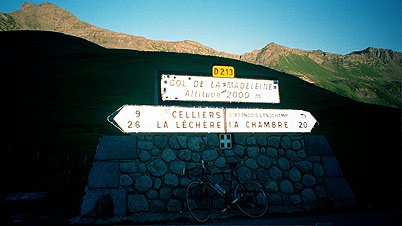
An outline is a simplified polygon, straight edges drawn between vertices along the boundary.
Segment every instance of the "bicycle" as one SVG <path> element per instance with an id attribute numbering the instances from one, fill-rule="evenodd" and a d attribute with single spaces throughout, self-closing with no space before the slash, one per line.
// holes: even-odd
<path id="1" fill-rule="evenodd" d="M 225 191 L 220 185 L 208 178 L 208 175 L 213 175 L 212 171 L 208 169 L 203 160 L 201 160 L 201 165 L 197 165 L 190 169 L 183 168 L 183 175 L 187 175 L 191 177 L 189 174 L 190 170 L 197 168 L 201 169 L 201 172 L 197 178 L 189 183 L 186 190 L 186 205 L 193 219 L 199 222 L 206 222 L 211 216 L 212 208 L 211 201 L 211 197 L 209 189 L 213 191 L 225 200 L 225 207 L 219 212 L 222 214 L 235 205 L 245 215 L 249 217 L 260 217 L 266 213 L 268 206 L 268 200 L 266 194 L 259 183 L 249 180 L 242 182 L 235 171 L 236 167 L 240 164 L 236 163 L 228 163 L 231 167 L 231 183 L 229 191 Z"/>

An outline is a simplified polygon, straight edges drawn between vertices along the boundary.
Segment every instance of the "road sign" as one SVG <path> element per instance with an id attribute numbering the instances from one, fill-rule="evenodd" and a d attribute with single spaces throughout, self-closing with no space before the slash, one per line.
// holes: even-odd
<path id="1" fill-rule="evenodd" d="M 174 75 L 162 74 L 161 79 L 161 96 L 163 101 L 195 101 L 218 102 L 233 102 L 256 103 L 280 103 L 278 80 L 245 79 L 243 78 L 220 78 L 205 76 Z"/>
<path id="2" fill-rule="evenodd" d="M 168 106 L 128 105 L 127 105 L 124 105 L 115 112 L 108 116 L 108 121 L 125 133 L 306 133 L 310 132 L 316 123 L 315 119 L 309 112 L 301 110 L 279 109 L 251 109 L 217 108 L 180 107 Z"/>
<path id="3" fill-rule="evenodd" d="M 225 115 L 226 129 L 227 133 L 282 133 L 286 132 L 289 133 L 306 133 L 310 132 L 317 122 L 313 116 L 309 112 L 301 110 L 279 109 L 238 109 L 228 108 Z"/>
<path id="4" fill-rule="evenodd" d="M 225 131 L 224 120 L 224 108 L 200 108 L 155 106 L 139 105 L 124 105 L 119 109 L 108 117 L 108 121 L 114 125 L 124 133 L 204 133 L 222 133 Z"/>
<path id="5" fill-rule="evenodd" d="M 230 66 L 226 66 L 214 65 L 212 68 L 212 75 L 213 77 L 228 78 L 234 78 L 235 74 L 235 72 L 234 67 Z"/>

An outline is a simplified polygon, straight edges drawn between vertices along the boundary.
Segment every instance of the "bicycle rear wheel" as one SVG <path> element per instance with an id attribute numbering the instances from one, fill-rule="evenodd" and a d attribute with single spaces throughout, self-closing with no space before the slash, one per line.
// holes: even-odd
<path id="1" fill-rule="evenodd" d="M 236 203 L 241 212 L 247 216 L 252 217 L 259 217 L 265 214 L 267 210 L 268 204 L 268 200 L 266 194 L 262 188 L 257 182 L 251 181 L 247 181 L 237 185 L 235 189 L 234 194 L 235 198 L 239 200 Z"/>
<path id="2" fill-rule="evenodd" d="M 186 204 L 191 215 L 194 219 L 200 222 L 205 222 L 210 218 L 212 209 L 210 198 L 210 195 L 205 184 L 199 181 L 192 181 L 188 186 L 186 192 Z"/>

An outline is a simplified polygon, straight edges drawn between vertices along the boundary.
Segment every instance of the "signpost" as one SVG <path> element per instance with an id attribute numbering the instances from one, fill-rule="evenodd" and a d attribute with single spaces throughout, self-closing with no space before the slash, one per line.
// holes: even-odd
<path id="1" fill-rule="evenodd" d="M 189 107 L 134 105 L 124 105 L 109 116 L 107 120 L 124 133 L 307 133 L 311 131 L 317 122 L 310 112 L 301 110 L 283 109 L 262 109 Z M 234 68 L 230 66 L 215 66 L 211 67 L 213 77 L 166 74 L 162 74 L 160 85 L 162 101 L 190 101 L 223 102 L 268 103 L 280 103 L 278 80 L 269 80 L 234 78 Z"/>
<path id="2" fill-rule="evenodd" d="M 218 102 L 233 102 L 256 103 L 280 103 L 278 80 L 243 79 L 241 78 L 222 78 L 202 76 L 176 75 L 163 74 L 161 78 L 161 96 L 163 101 L 195 101 Z"/>
<path id="3" fill-rule="evenodd" d="M 300 110 L 278 109 L 257 109 L 211 108 L 185 107 L 163 106 L 131 105 L 124 105 L 108 117 L 108 121 L 125 133 L 269 133 L 303 133 L 310 132 L 316 123 L 315 118 L 308 112 Z"/>

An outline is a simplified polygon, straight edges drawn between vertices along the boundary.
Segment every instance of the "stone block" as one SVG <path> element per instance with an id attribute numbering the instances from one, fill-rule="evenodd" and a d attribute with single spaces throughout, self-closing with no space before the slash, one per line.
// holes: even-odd
<path id="1" fill-rule="evenodd" d="M 95 161 L 89 175 L 88 180 L 88 186 L 91 188 L 117 188 L 119 185 L 119 167 L 118 162 L 101 162 Z"/>
<path id="2" fill-rule="evenodd" d="M 260 151 L 261 150 L 257 147 L 248 147 L 247 149 L 247 153 L 248 157 L 253 158 L 259 155 Z"/>
<path id="3" fill-rule="evenodd" d="M 218 154 L 216 150 L 212 149 L 211 150 L 207 150 L 202 153 L 202 156 L 203 160 L 207 161 L 211 161 L 216 159 L 218 156 Z"/>
<path id="4" fill-rule="evenodd" d="M 131 161 L 129 162 L 121 162 L 119 167 L 121 172 L 124 173 L 134 173 L 138 171 L 137 166 L 135 162 Z"/>
<path id="5" fill-rule="evenodd" d="M 126 193 L 124 189 L 89 189 L 85 196 L 84 196 L 80 211 L 82 216 L 92 216 L 96 215 L 95 212 L 95 207 L 98 200 L 99 199 L 103 196 L 109 194 L 113 201 L 114 211 L 114 215 L 125 215 L 126 213 Z"/>
<path id="6" fill-rule="evenodd" d="M 138 141 L 138 148 L 141 149 L 147 150 L 151 150 L 155 147 L 154 146 L 153 142 L 149 141 Z"/>
<path id="7" fill-rule="evenodd" d="M 149 210 L 149 205 L 148 201 L 144 195 L 129 195 L 128 198 L 128 209 L 130 213 L 133 213 L 147 211 Z"/>
<path id="8" fill-rule="evenodd" d="M 176 175 L 171 173 L 167 173 L 164 177 L 164 183 L 167 185 L 173 185 L 171 186 L 175 187 L 179 184 L 179 180 L 177 176 Z"/>
<path id="9" fill-rule="evenodd" d="M 246 140 L 249 135 L 243 134 L 234 134 L 233 136 L 234 142 L 235 144 L 246 145 Z"/>
<path id="10" fill-rule="evenodd" d="M 159 135 L 155 136 L 154 137 L 154 145 L 159 148 L 167 148 L 169 137 L 165 135 L 157 136 Z"/>
<path id="11" fill-rule="evenodd" d="M 279 148 L 280 140 L 280 136 L 269 136 L 268 139 L 268 146 L 276 148 L 276 149 Z"/>
<path id="12" fill-rule="evenodd" d="M 255 135 L 257 142 L 257 144 L 261 147 L 266 147 L 267 145 L 267 138 L 266 134 L 257 134 L 259 135 Z"/>
<path id="13" fill-rule="evenodd" d="M 152 188 L 153 183 L 151 177 L 144 175 L 145 176 L 141 176 L 137 178 L 136 177 L 135 184 L 135 188 L 140 192 L 148 191 L 148 190 Z"/>
<path id="14" fill-rule="evenodd" d="M 330 178 L 324 178 L 324 183 L 326 187 L 327 191 L 327 195 L 328 197 L 331 201 L 335 200 L 339 200 L 354 199 L 354 195 L 351 189 L 350 189 L 349 185 L 344 177 L 334 177 Z"/>
<path id="15" fill-rule="evenodd" d="M 171 148 L 176 150 L 179 149 L 180 149 L 180 144 L 176 136 L 171 136 L 169 139 L 169 147 L 171 147 Z"/>
<path id="16" fill-rule="evenodd" d="M 157 160 L 154 160 L 148 164 L 148 171 L 154 176 L 160 176 L 164 175 L 167 171 L 167 167 L 163 160 L 159 159 L 155 159 Z"/>
<path id="17" fill-rule="evenodd" d="M 120 185 L 125 187 L 132 186 L 133 184 L 133 180 L 129 175 L 125 174 L 124 174 L 120 176 Z"/>
<path id="18" fill-rule="evenodd" d="M 305 138 L 305 149 L 308 155 L 333 155 L 332 151 L 328 142 L 325 136 L 321 135 L 306 135 Z"/>
<path id="19" fill-rule="evenodd" d="M 292 144 L 289 136 L 282 136 L 281 139 L 280 144 L 283 149 L 290 149 Z"/>
<path id="20" fill-rule="evenodd" d="M 192 151 L 199 152 L 204 150 L 205 146 L 203 141 L 202 138 L 193 136 L 194 137 L 189 137 L 187 141 L 188 145 L 188 148 Z"/>
<path id="21" fill-rule="evenodd" d="M 97 147 L 95 158 L 95 160 L 123 160 L 136 159 L 138 158 L 137 145 L 137 140 L 136 136 L 129 135 L 131 136 L 106 136 L 102 137 Z"/>
<path id="22" fill-rule="evenodd" d="M 167 206 L 167 210 L 170 212 L 177 212 L 181 211 L 181 202 L 178 200 L 174 199 L 170 199 Z"/>
<path id="23" fill-rule="evenodd" d="M 160 212 L 158 213 L 165 211 L 166 208 L 164 202 L 161 200 L 152 200 L 150 203 L 150 208 L 152 212 Z"/>
<path id="24" fill-rule="evenodd" d="M 247 137 L 246 140 L 247 145 L 253 146 L 257 145 L 257 141 L 256 137 L 252 136 L 253 137 Z"/>
<path id="25" fill-rule="evenodd" d="M 164 161 L 168 162 L 172 161 L 176 159 L 176 154 L 171 150 L 173 149 L 166 149 L 162 152 L 162 156 L 161 156 L 163 160 L 166 160 Z"/>
<path id="26" fill-rule="evenodd" d="M 322 158 L 322 162 L 325 173 L 327 177 L 342 176 L 343 174 L 341 169 L 335 157 L 333 156 L 323 156 Z"/>
<path id="27" fill-rule="evenodd" d="M 220 141 L 217 135 L 215 134 L 207 134 L 202 138 L 206 138 L 206 142 L 205 143 L 207 147 L 208 148 L 212 149 L 213 148 L 218 148 L 220 144 Z"/>

